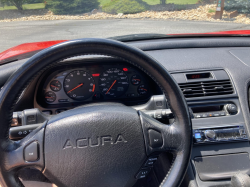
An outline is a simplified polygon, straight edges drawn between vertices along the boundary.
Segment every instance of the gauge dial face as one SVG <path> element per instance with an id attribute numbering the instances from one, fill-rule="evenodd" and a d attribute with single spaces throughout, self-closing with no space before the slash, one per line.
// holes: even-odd
<path id="1" fill-rule="evenodd" d="M 61 81 L 55 80 L 53 80 L 50 84 L 51 91 L 52 90 L 55 92 L 57 92 L 61 90 L 62 86 L 60 82 Z"/>
<path id="2" fill-rule="evenodd" d="M 133 75 L 131 78 L 131 83 L 134 85 L 139 85 L 141 82 L 141 77 L 138 75 Z"/>
<path id="3" fill-rule="evenodd" d="M 148 92 L 148 88 L 143 84 L 139 86 L 137 90 L 139 95 L 146 95 Z"/>
<path id="4" fill-rule="evenodd" d="M 118 97 L 122 95 L 127 91 L 129 84 L 128 77 L 125 73 L 125 72 L 117 68 L 111 68 L 102 73 L 99 80 L 99 86 L 101 91 L 103 95 L 110 97 Z"/>
<path id="5" fill-rule="evenodd" d="M 95 84 L 94 80 L 92 76 L 86 72 L 81 70 L 76 70 L 71 72 L 65 77 L 64 84 L 64 90 L 67 95 L 71 98 L 75 100 L 85 100 L 93 96 L 95 89 Z"/>
<path id="6" fill-rule="evenodd" d="M 50 91 L 48 92 L 46 92 L 44 96 L 44 98 L 47 103 L 51 103 L 55 101 L 56 99 L 56 94 L 54 92 Z"/>

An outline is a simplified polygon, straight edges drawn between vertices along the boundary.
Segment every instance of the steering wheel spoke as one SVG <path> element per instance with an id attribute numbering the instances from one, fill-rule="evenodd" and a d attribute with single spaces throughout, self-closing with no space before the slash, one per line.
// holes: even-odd
<path id="1" fill-rule="evenodd" d="M 8 171 L 17 170 L 24 167 L 33 167 L 37 169 L 42 170 L 44 167 L 43 149 L 44 129 L 46 122 L 45 122 L 23 139 L 19 141 L 15 141 L 7 140 L 1 142 L 2 151 L 4 152 L 3 157 L 5 170 Z"/>
<path id="2" fill-rule="evenodd" d="M 153 153 L 154 152 L 174 152 L 179 151 L 180 148 L 182 144 L 182 137 L 177 125 L 176 122 L 170 125 L 167 125 L 160 122 L 152 118 L 146 114 L 140 111 L 139 110 L 139 114 L 143 130 L 146 149 L 147 155 L 149 155 Z"/>

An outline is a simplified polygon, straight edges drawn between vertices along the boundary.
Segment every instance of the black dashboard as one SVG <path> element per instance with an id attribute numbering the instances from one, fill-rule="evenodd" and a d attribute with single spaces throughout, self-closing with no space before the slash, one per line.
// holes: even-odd
<path id="1" fill-rule="evenodd" d="M 171 73 L 173 77 L 179 85 L 184 95 L 193 115 L 192 119 L 194 134 L 198 135 L 194 139 L 202 139 L 202 143 L 195 142 L 190 162 L 191 174 L 197 186 L 230 186 L 230 176 L 237 170 L 250 174 L 250 164 L 249 159 L 250 149 L 248 136 L 250 128 L 249 98 L 250 78 L 250 37 L 217 37 L 204 38 L 174 38 L 127 42 L 128 44 L 143 50 L 154 58 Z M 80 57 L 76 59 L 68 60 L 48 69 L 45 73 L 32 81 L 16 105 L 15 112 L 36 107 L 47 114 L 56 114 L 75 107 L 95 102 L 119 102 L 137 109 L 150 103 L 158 96 L 162 95 L 162 91 L 150 77 L 144 73 L 140 69 L 118 59 L 90 57 L 85 59 Z M 1 66 L 0 71 L 5 77 L 0 78 L 0 83 L 27 60 L 23 60 L 14 63 Z M 207 131 L 220 132 L 219 139 L 210 139 L 205 135 Z M 243 139 L 237 139 L 239 135 L 234 133 L 238 127 Z M 229 106 L 238 108 L 236 112 L 231 112 Z M 153 102 L 157 110 L 163 109 L 157 106 L 157 102 Z M 227 161 L 230 165 L 224 164 L 223 159 Z M 230 133 L 224 134 L 224 129 Z M 5 75 L 6 70 L 11 73 Z M 206 164 L 205 160 L 212 160 Z M 242 164 L 243 160 L 249 161 Z"/>

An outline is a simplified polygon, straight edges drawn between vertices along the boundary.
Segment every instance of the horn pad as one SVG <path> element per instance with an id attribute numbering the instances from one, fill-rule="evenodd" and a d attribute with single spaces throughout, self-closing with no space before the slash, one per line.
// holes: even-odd
<path id="1" fill-rule="evenodd" d="M 72 186 L 76 187 L 81 186 L 101 186 L 103 187 L 132 186 L 135 181 L 135 176 L 146 159 L 144 140 L 140 120 L 136 110 L 120 104 L 106 104 L 94 104 L 78 108 L 64 112 L 51 118 L 46 127 L 44 148 L 45 166 L 44 174 L 54 183 L 58 186 Z"/>

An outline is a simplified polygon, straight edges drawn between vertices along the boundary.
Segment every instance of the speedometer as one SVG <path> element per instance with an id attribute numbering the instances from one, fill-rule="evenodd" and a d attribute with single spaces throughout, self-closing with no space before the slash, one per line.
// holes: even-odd
<path id="1" fill-rule="evenodd" d="M 128 77 L 125 72 L 117 68 L 111 68 L 102 73 L 102 74 L 99 79 L 99 86 L 102 93 L 103 94 L 106 96 L 111 97 L 118 97 L 124 94 L 128 88 L 129 84 Z"/>
<path id="2" fill-rule="evenodd" d="M 66 76 L 66 77 L 64 81 L 64 90 L 69 97 L 75 100 L 85 100 L 91 97 L 93 94 L 95 90 L 95 84 L 93 79 L 91 75 L 90 76 L 87 72 L 80 70 L 76 70 L 71 72 Z"/>

